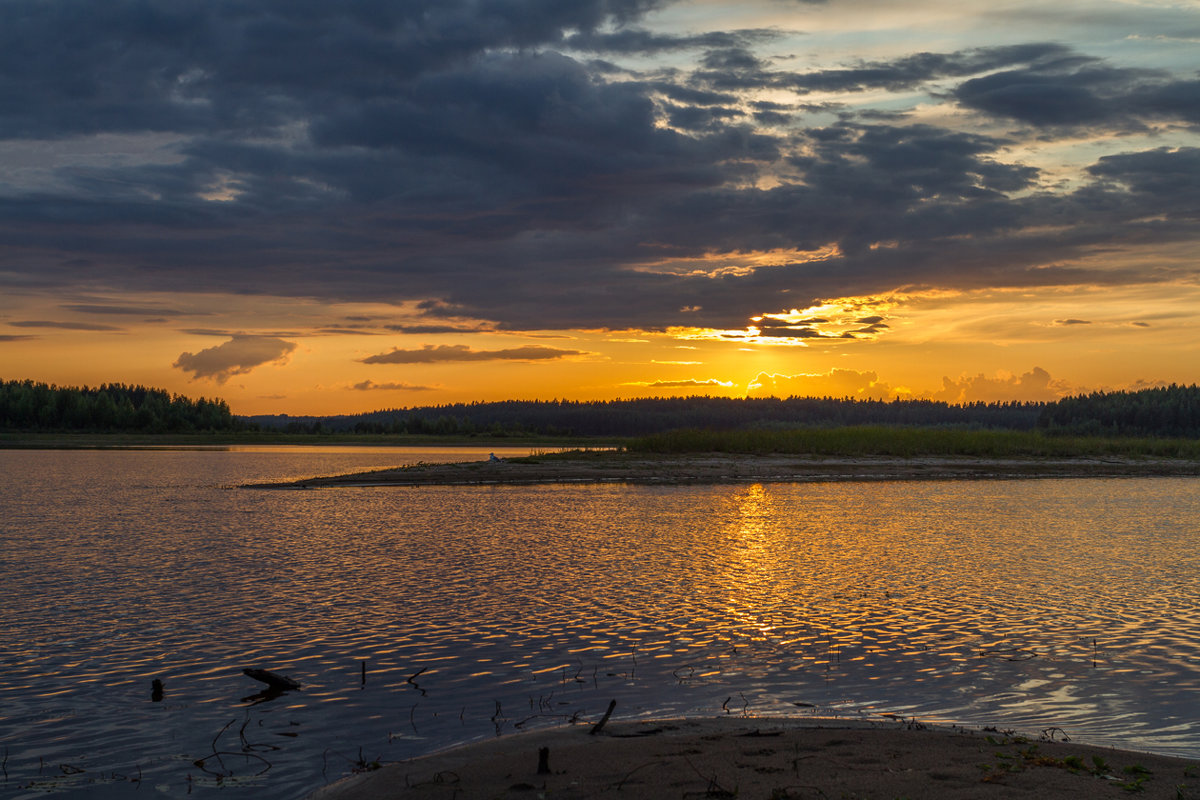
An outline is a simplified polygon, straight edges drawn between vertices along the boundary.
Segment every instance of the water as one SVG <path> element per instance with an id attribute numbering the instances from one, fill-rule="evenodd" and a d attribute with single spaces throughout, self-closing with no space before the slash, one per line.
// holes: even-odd
<path id="1" fill-rule="evenodd" d="M 1031 732 L 1060 728 L 1077 740 L 1200 758 L 1200 557 L 1192 539 L 1200 526 L 1200 478 L 703 486 L 385 487 L 280 492 L 233 489 L 234 484 L 462 458 L 463 450 L 253 448 L 239 451 L 0 451 L 0 758 L 0 796 L 127 798 L 140 795 L 297 798 L 369 761 L 395 761 L 462 742 L 575 720 L 595 721 L 615 698 L 618 718 L 702 715 L 900 716 Z M 304 689 L 266 700 L 241 669 L 254 665 L 299 679 Z M 150 700 L 154 677 L 166 685 L 161 703 Z"/>

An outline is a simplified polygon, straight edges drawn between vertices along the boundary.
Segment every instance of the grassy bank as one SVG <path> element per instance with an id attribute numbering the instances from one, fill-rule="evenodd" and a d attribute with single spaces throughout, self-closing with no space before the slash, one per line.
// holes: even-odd
<path id="1" fill-rule="evenodd" d="M 1049 436 L 1038 432 L 855 426 L 851 427 L 778 430 L 710 431 L 680 430 L 637 438 L 626 443 L 627 451 L 646 454 L 678 454 L 711 452 L 749 454 L 805 454 L 825 456 L 881 456 L 904 457 L 937 456 L 966 456 L 986 458 L 1093 457 L 1143 457 L 1200 459 L 1200 439 Z"/>

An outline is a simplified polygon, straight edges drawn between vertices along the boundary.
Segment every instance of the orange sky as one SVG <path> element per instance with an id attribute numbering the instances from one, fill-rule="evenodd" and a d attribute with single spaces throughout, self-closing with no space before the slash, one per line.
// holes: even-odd
<path id="1" fill-rule="evenodd" d="M 332 306 L 314 302 L 276 301 L 281 325 L 248 330 L 244 338 L 197 334 L 176 330 L 178 323 L 110 313 L 105 331 L 35 328 L 36 338 L 4 344 L 3 374 L 69 385 L 117 381 L 157 386 L 187 395 L 225 398 L 237 413 L 334 414 L 449 402 L 508 399 L 596 399 L 702 394 L 736 397 L 807 395 L 871 398 L 926 397 L 949 401 L 1046 400 L 1075 392 L 1200 381 L 1200 338 L 1189 324 L 1190 310 L 1200 305 L 1200 290 L 1179 286 L 1174 297 L 1074 287 L 1062 290 L 903 294 L 880 298 L 842 298 L 780 319 L 827 319 L 814 327 L 830 335 L 872 327 L 855 321 L 881 316 L 884 326 L 855 337 L 800 340 L 763 336 L 761 329 L 674 328 L 667 331 L 575 331 L 391 334 L 379 322 L 400 319 L 389 306 Z M 208 324 L 244 319 L 251 311 L 234 308 L 246 299 L 213 297 L 204 299 Z M 190 363 L 203 372 L 206 350 L 220 372 L 198 377 L 173 364 Z M 348 317 L 378 319 L 359 330 L 330 331 Z M 370 358 L 398 352 L 407 363 L 363 363 Z M 270 304 L 255 302 L 266 323 L 273 314 Z M 172 297 L 146 298 L 147 308 L 172 302 Z M 1086 307 L 1088 319 L 1074 317 Z"/>

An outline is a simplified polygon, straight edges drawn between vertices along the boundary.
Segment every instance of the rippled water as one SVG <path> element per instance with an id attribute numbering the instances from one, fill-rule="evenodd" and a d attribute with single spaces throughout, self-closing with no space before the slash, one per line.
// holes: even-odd
<path id="1" fill-rule="evenodd" d="M 1056 726 L 1083 740 L 1200 758 L 1200 559 L 1193 539 L 1200 528 L 1200 478 L 646 487 L 614 486 L 348 488 L 277 492 L 231 489 L 234 484 L 463 457 L 461 452 L 260 448 L 234 452 L 0 451 L 0 746 L 4 754 L 0 795 L 41 797 L 48 788 L 86 797 L 180 796 L 211 786 L 230 796 L 295 798 L 350 771 L 359 762 L 398 760 L 460 742 L 574 719 L 593 720 L 616 698 L 617 716 L 722 715 L 904 716 L 1035 732 Z M 241 669 L 268 667 L 301 681 L 304 689 L 264 701 Z M 154 677 L 166 684 L 162 702 L 150 700 Z"/>

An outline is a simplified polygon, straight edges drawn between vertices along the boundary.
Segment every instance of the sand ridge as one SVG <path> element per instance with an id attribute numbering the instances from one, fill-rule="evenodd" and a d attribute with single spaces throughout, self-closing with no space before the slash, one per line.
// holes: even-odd
<path id="1" fill-rule="evenodd" d="M 718 453 L 678 455 L 647 455 L 617 452 L 592 452 L 578 455 L 535 457 L 508 460 L 416 465 L 354 474 L 310 478 L 286 483 L 252 484 L 249 488 L 315 488 L 341 486 L 526 485 L 565 483 L 625 483 L 647 485 L 894 480 L 934 480 L 1162 476 L 1200 476 L 1200 463 L 1191 460 L 1142 458 L 987 458 L 940 456 L 902 457 L 860 456 L 749 455 Z"/>
<path id="2" fill-rule="evenodd" d="M 505 736 L 361 773 L 317 791 L 310 800 L 442 800 L 474 798 L 533 798 L 647 800 L 667 798 L 761 798 L 765 800 L 800 798 L 1113 798 L 1200 798 L 1200 762 L 1064 742 L 1056 729 L 1040 739 L 1001 731 L 930 727 L 910 720 L 889 723 L 772 719 L 720 718 L 612 723 L 598 736 L 590 735 L 590 726 L 576 725 Z M 545 747 L 547 771 L 539 773 L 539 752 Z"/>

